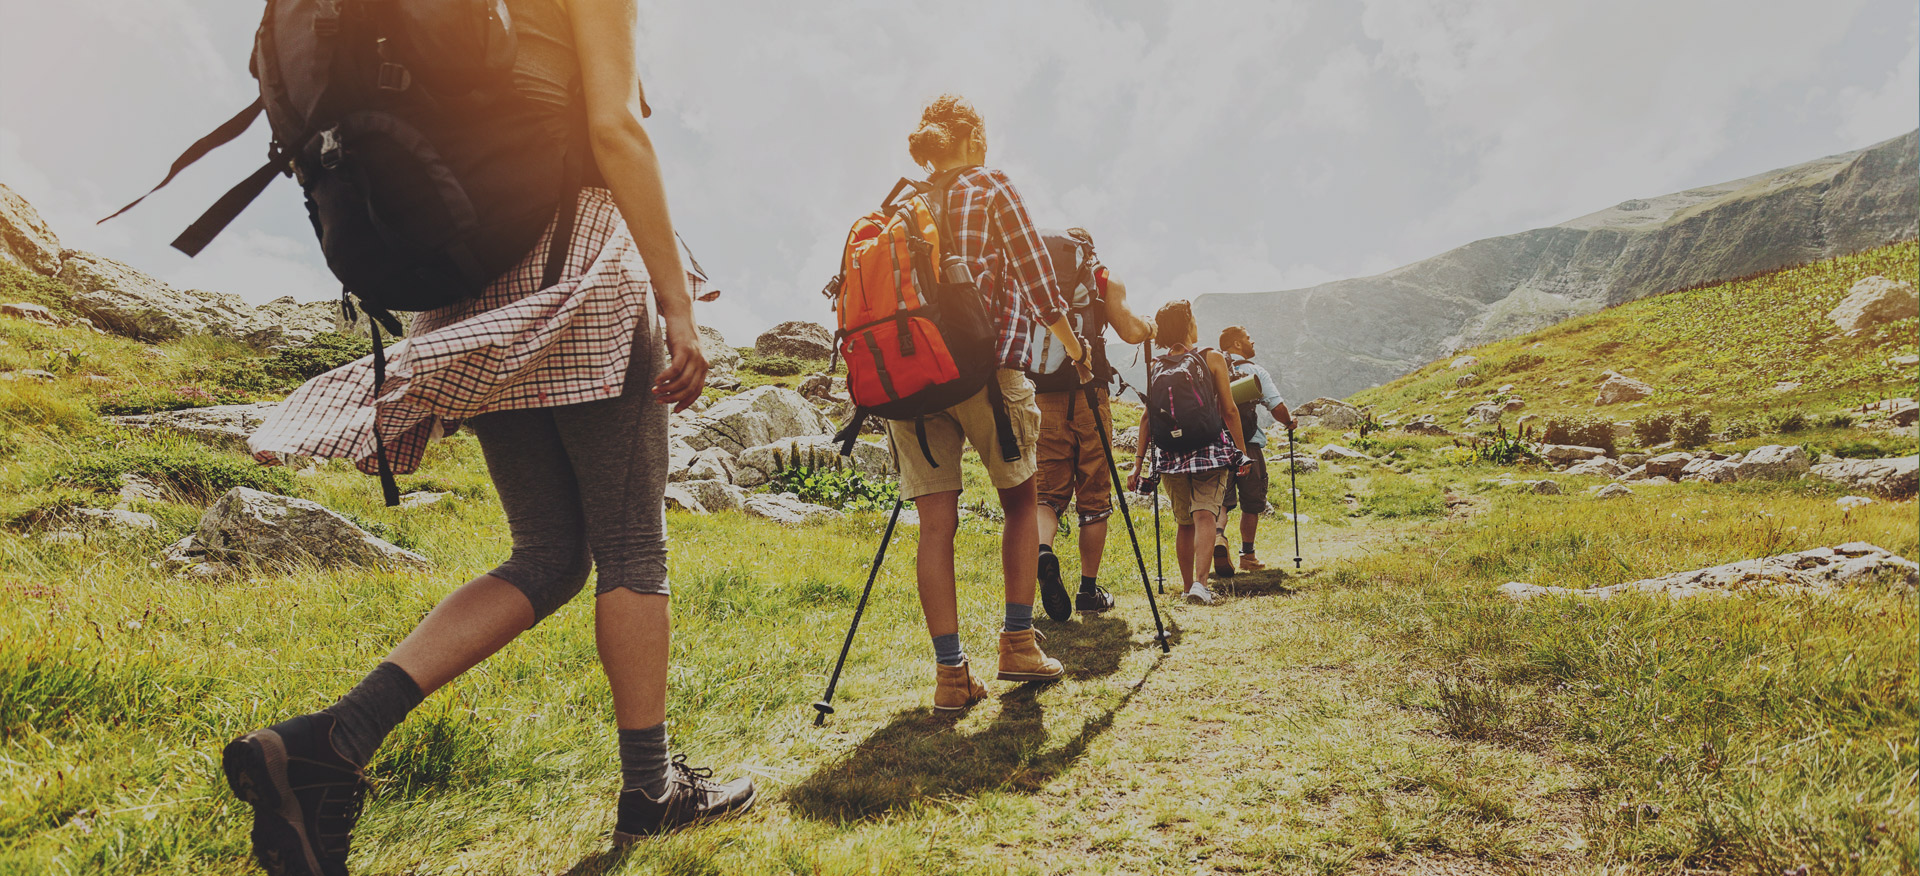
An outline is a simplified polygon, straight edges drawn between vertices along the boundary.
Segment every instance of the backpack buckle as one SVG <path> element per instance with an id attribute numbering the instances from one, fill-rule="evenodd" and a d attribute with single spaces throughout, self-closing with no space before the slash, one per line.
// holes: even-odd
<path id="1" fill-rule="evenodd" d="M 322 0 L 316 4 L 318 8 L 312 21 L 312 30 L 315 35 L 322 38 L 332 37 L 338 34 L 340 29 L 340 14 L 336 4 L 333 0 Z"/>
<path id="2" fill-rule="evenodd" d="M 409 70 L 403 65 L 391 62 L 385 62 L 380 65 L 377 76 L 377 87 L 384 91 L 399 92 L 407 90 L 411 84 L 411 75 Z"/>
<path id="3" fill-rule="evenodd" d="M 337 168 L 341 161 L 344 149 L 338 135 L 338 127 L 325 129 L 320 132 L 321 142 L 319 153 L 320 162 L 322 167 L 329 170 Z"/>

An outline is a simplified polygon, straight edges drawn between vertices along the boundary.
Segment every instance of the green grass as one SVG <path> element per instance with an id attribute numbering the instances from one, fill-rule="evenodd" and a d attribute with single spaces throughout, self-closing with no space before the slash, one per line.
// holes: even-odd
<path id="1" fill-rule="evenodd" d="M 1698 407 L 1713 413 L 1716 430 L 1729 418 L 1837 411 L 1889 395 L 1912 395 L 1916 372 L 1888 364 L 1891 355 L 1915 352 L 1916 320 L 1890 322 L 1859 338 L 1842 338 L 1825 316 L 1858 280 L 1877 274 L 1912 281 L 1920 271 L 1920 243 L 1907 242 L 1733 282 L 1657 296 L 1577 317 L 1540 331 L 1466 351 L 1481 361 L 1473 369 L 1451 369 L 1452 356 L 1352 398 L 1356 404 L 1371 405 L 1382 418 L 1403 421 L 1425 413 L 1437 414 L 1442 424 L 1458 431 L 1467 409 L 1507 383 L 1528 404 L 1522 414 L 1551 415 L 1597 414 L 1611 420 L 1634 419 L 1656 411 Z M 1611 369 L 1645 381 L 1656 389 L 1646 406 L 1594 407 L 1601 372 Z M 1482 378 L 1473 386 L 1457 389 L 1454 379 L 1471 371 Z M 1801 387 L 1783 395 L 1771 390 L 1779 382 L 1798 382 Z"/>

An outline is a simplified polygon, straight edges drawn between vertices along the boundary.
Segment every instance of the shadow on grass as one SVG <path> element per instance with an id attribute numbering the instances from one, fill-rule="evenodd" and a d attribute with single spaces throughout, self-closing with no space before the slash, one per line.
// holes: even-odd
<path id="1" fill-rule="evenodd" d="M 1276 567 L 1254 572 L 1239 572 L 1230 578 L 1216 579 L 1213 586 L 1218 590 L 1235 597 L 1270 596 L 1290 596 L 1295 594 L 1312 578 L 1318 574 L 1317 570 L 1297 571 Z"/>
<path id="2" fill-rule="evenodd" d="M 879 816 L 926 800 L 978 794 L 992 789 L 1032 793 L 1065 771 L 1084 754 L 1092 740 L 1112 727 L 1117 712 L 1125 708 L 1161 661 L 1156 659 L 1115 705 L 1085 721 L 1072 737 L 1049 748 L 1042 707 L 1037 698 L 1043 684 L 1024 684 L 996 698 L 999 713 L 990 725 L 969 735 L 955 732 L 953 720 L 921 707 L 904 711 L 857 746 L 849 756 L 823 767 L 795 785 L 783 796 L 796 813 L 812 819 L 843 822 Z M 1126 624 L 1114 618 L 1101 618 L 1106 624 L 1085 623 L 1095 636 L 1105 636 L 1108 623 L 1124 632 Z M 1097 675 L 1116 671 L 1120 648 L 1111 648 L 1115 667 Z M 1050 633 L 1050 642 L 1057 643 L 1066 636 Z M 1048 649 L 1067 656 L 1066 648 Z M 1150 642 L 1135 647 L 1155 647 Z"/>

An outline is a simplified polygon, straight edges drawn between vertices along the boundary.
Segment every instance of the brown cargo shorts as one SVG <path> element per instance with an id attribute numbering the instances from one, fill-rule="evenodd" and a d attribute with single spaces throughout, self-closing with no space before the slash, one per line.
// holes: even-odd
<path id="1" fill-rule="evenodd" d="M 1111 410 L 1105 389 L 1095 389 L 1098 412 L 1089 410 L 1084 392 L 1050 392 L 1037 394 L 1041 423 L 1037 451 L 1037 478 L 1038 501 L 1063 516 L 1071 500 L 1081 526 L 1106 519 L 1113 513 L 1111 475 L 1108 470 L 1101 430 L 1111 436 Z"/>
<path id="2" fill-rule="evenodd" d="M 1249 461 L 1246 473 L 1230 477 L 1225 498 L 1225 509 L 1231 510 L 1239 506 L 1244 513 L 1259 515 L 1269 511 L 1269 475 L 1263 447 L 1251 444 L 1246 451 Z"/>

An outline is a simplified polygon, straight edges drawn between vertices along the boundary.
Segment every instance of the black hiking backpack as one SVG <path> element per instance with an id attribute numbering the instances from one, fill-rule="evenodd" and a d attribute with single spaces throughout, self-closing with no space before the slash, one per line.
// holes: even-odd
<path id="1" fill-rule="evenodd" d="M 386 371 L 379 328 L 401 335 L 395 311 L 424 311 L 470 299 L 526 256 L 558 212 L 555 241 L 570 241 L 579 188 L 599 181 L 586 140 L 584 105 L 577 92 L 568 106 L 537 99 L 515 89 L 516 30 L 506 0 L 267 0 L 248 67 L 261 89 L 258 99 L 178 157 L 154 192 L 208 152 L 238 137 L 264 112 L 273 132 L 266 163 L 222 197 L 171 244 L 191 256 L 200 253 L 277 175 L 292 175 L 304 189 L 308 213 L 329 267 L 343 285 L 342 313 L 352 322 L 355 299 L 370 318 L 377 391 Z M 567 247 L 555 246 L 547 259 L 543 287 L 559 282 Z M 398 500 L 382 447 L 378 460 L 388 505 Z"/>
<path id="2" fill-rule="evenodd" d="M 1096 258 L 1092 238 L 1084 229 L 1072 228 L 1064 231 L 1044 230 L 1040 233 L 1068 308 L 1065 315 L 1073 332 L 1086 344 L 1093 385 L 1104 385 L 1114 374 L 1108 363 L 1105 347 L 1107 320 L 1105 302 L 1099 296 L 1095 271 Z M 1027 373 L 1037 392 L 1078 391 L 1083 385 L 1079 369 L 1066 355 L 1064 348 L 1046 327 L 1036 323 L 1031 330 L 1029 346 L 1032 351 L 1032 362 Z"/>
<path id="3" fill-rule="evenodd" d="M 1193 348 L 1184 353 L 1170 353 L 1154 359 L 1149 368 L 1147 396 L 1147 411 L 1153 443 L 1165 452 L 1180 453 L 1191 452 L 1222 441 L 1225 425 L 1221 415 L 1213 374 L 1207 362 L 1205 348 Z"/>

